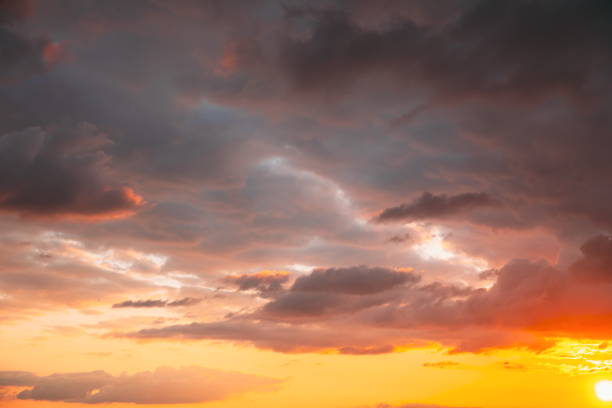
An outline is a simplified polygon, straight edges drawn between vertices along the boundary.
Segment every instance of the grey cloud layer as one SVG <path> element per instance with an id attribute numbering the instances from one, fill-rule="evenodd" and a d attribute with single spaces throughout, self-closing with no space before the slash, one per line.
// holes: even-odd
<path id="1" fill-rule="evenodd" d="M 136 338 L 212 338 L 252 342 L 258 346 L 283 351 L 330 349 L 357 354 L 391 351 L 394 345 L 413 339 L 435 339 L 466 350 L 524 341 L 517 333 L 529 326 L 578 333 L 580 313 L 599 316 L 588 329 L 609 338 L 604 315 L 611 310 L 605 294 L 609 287 L 609 237 L 612 228 L 611 102 L 610 2 L 603 0 L 390 2 L 346 1 L 296 1 L 186 2 L 53 0 L 32 3 L 32 10 L 21 9 L 18 2 L 1 2 L 0 52 L 7 59 L 0 69 L 0 219 L 6 233 L 23 231 L 24 241 L 45 231 L 59 231 L 106 251 L 121 247 L 167 256 L 169 261 L 149 275 L 178 272 L 233 286 L 242 300 L 254 293 L 268 300 L 251 315 L 215 322 L 147 328 L 129 335 Z M 16 313 L 97 301 L 126 307 L 169 306 L 174 302 L 150 296 L 151 283 L 105 272 L 83 262 L 37 256 L 15 243 L 2 242 L 0 280 L 7 297 L 0 298 L 0 309 Z M 429 260 L 413 247 L 429 237 L 388 221 L 410 221 L 440 228 L 455 258 Z M 497 279 L 489 290 L 454 285 L 454 279 L 475 283 L 478 274 L 466 259 L 487 261 Z M 294 275 L 261 275 L 243 272 L 292 267 L 323 266 L 291 283 Z M 555 266 L 540 261 L 543 236 L 553 242 Z M 371 331 L 346 339 L 338 334 L 363 330 Z M 418 273 L 399 272 L 397 266 L 413 267 Z M 432 283 L 440 273 L 450 281 Z M 58 58 L 59 47 L 65 47 L 66 58 Z M 346 267 L 365 263 L 381 267 Z"/>
<path id="2" fill-rule="evenodd" d="M 233 248 L 229 241 L 250 249 L 239 255 L 250 259 L 283 240 L 298 250 L 311 238 L 323 234 L 347 237 L 351 232 L 346 224 L 323 228 L 324 223 L 339 219 L 336 206 L 312 205 L 329 201 L 318 186 L 294 193 L 290 185 L 269 188 L 270 176 L 251 166 L 270 155 L 287 156 L 289 161 L 334 181 L 350 195 L 357 210 L 376 211 L 428 190 L 454 197 L 462 191 L 480 191 L 503 198 L 509 209 L 457 215 L 486 225 L 521 228 L 539 223 L 560 230 L 593 228 L 579 219 L 587 217 L 598 223 L 607 223 L 606 194 L 597 181 L 610 172 L 604 153 L 605 103 L 586 103 L 605 100 L 608 88 L 592 85 L 586 78 L 604 85 L 608 52 L 601 40 L 609 29 L 604 18 L 609 9 L 604 1 L 516 2 L 495 8 L 490 2 L 449 2 L 443 11 L 424 2 L 388 2 L 388 10 L 374 12 L 368 2 L 295 2 L 288 8 L 277 2 L 245 2 L 235 8 L 219 2 L 187 2 L 179 7 L 140 0 L 128 6 L 110 2 L 100 5 L 60 1 L 39 5 L 23 21 L 58 39 L 71 38 L 71 64 L 59 64 L 32 80 L 3 89 L 6 133 L 22 131 L 32 126 L 47 126 L 67 116 L 103 129 L 113 143 L 104 149 L 121 178 L 140 181 L 145 199 L 157 201 L 156 220 L 124 227 L 134 238 L 167 237 L 204 241 L 204 251 Z M 179 186 L 197 190 L 211 185 L 224 188 L 201 195 L 170 196 L 159 191 L 160 183 L 167 190 Z M 401 122 L 389 136 L 387 124 L 423 102 L 429 106 L 413 119 Z M 201 221 L 179 224 L 173 211 L 161 211 L 181 205 Z M 227 53 L 235 52 L 232 71 L 220 76 L 216 67 Z M 143 15 L 156 24 L 130 24 Z M 300 194 L 304 196 L 283 208 L 280 203 Z M 180 105 L 186 91 L 195 105 Z M 231 220 L 251 220 L 250 229 Z M 285 112 L 285 120 L 274 122 L 278 111 Z M 559 93 L 573 98 L 546 99 Z M 24 97 L 34 91 L 40 96 L 34 100 Z M 514 100 L 511 111 L 504 104 L 505 100 Z M 282 201 L 268 199 L 286 193 Z M 529 103 L 545 98 L 539 107 Z M 514 21 L 525 30 L 514 30 Z M 579 110 L 574 103 L 585 102 Z M 341 244 L 354 244 L 355 238 Z"/>

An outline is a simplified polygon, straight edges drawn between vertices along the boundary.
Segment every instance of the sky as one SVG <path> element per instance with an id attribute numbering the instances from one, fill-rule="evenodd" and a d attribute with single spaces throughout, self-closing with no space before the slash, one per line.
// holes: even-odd
<path id="1" fill-rule="evenodd" d="M 612 379 L 612 39 L 612 3 L 608 0 L 0 0 L 0 406 L 8 408 L 169 408 L 604 408 L 612 405 L 596 396 L 595 385 Z"/>

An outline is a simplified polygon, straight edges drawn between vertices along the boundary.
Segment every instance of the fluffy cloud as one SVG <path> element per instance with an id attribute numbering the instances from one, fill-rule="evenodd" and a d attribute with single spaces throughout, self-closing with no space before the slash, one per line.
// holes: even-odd
<path id="1" fill-rule="evenodd" d="M 0 385 L 26 386 L 31 387 L 17 394 L 18 399 L 29 400 L 75 402 L 90 404 L 119 402 L 141 404 L 178 404 L 204 402 L 224 399 L 233 394 L 269 389 L 279 381 L 273 379 L 234 372 L 195 367 L 187 367 L 179 369 L 159 368 L 157 370 L 116 376 L 100 371 L 73 373 L 59 373 L 46 376 L 36 376 L 30 373 L 9 371 L 0 372 Z"/>
<path id="2" fill-rule="evenodd" d="M 101 149 L 105 145 L 111 143 L 107 136 L 91 124 L 83 123 L 75 128 L 54 128 L 46 129 L 34 127 L 0 136 L 0 209 L 26 215 L 56 217 L 79 217 L 93 219 L 115 218 L 131 214 L 143 204 L 143 200 L 130 187 L 107 184 L 103 177 L 103 173 L 108 173 L 107 165 L 108 159 Z"/>

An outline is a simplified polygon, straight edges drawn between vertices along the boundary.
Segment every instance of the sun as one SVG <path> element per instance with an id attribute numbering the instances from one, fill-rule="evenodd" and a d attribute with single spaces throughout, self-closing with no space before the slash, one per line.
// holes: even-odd
<path id="1" fill-rule="evenodd" d="M 598 398 L 603 401 L 608 402 L 612 401 L 612 381 L 608 380 L 603 380 L 596 383 L 595 388 L 595 392 Z"/>

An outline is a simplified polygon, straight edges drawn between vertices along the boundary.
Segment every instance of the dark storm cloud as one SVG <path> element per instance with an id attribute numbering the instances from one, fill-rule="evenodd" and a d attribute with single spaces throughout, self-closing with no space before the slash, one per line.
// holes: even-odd
<path id="1" fill-rule="evenodd" d="M 167 307 L 191 306 L 202 302 L 203 299 L 197 298 L 185 297 L 185 298 L 174 300 L 173 301 L 160 299 L 134 300 L 128 300 L 118 303 L 112 305 L 112 308 L 144 308 Z"/>
<path id="2" fill-rule="evenodd" d="M 373 73 L 394 75 L 405 87 L 429 85 L 445 97 L 457 98 L 480 96 L 516 97 L 526 102 L 526 95 L 539 96 L 543 92 L 567 92 L 578 95 L 588 92 L 589 73 L 595 69 L 604 70 L 606 61 L 612 56 L 606 44 L 612 29 L 609 18 L 612 9 L 606 0 L 578 1 L 521 1 L 499 3 L 490 1 L 467 2 L 461 14 L 441 25 L 424 26 L 405 16 L 376 29 L 364 27 L 353 20 L 350 5 L 345 9 L 294 10 L 290 17 L 313 22 L 312 34 L 306 39 L 288 40 L 284 47 L 283 57 L 286 67 L 296 86 L 304 90 L 339 88 L 350 86 L 362 77 Z"/>
<path id="3" fill-rule="evenodd" d="M 351 111 L 354 121 L 366 116 L 368 107 L 376 106 L 377 118 L 392 117 L 403 105 L 405 114 L 390 121 L 395 135 L 406 141 L 402 149 L 396 140 L 385 140 L 390 149 L 394 146 L 399 152 L 388 151 L 372 163 L 367 177 L 359 175 L 359 166 L 347 165 L 346 179 L 363 183 L 376 194 L 383 187 L 390 194 L 414 193 L 414 187 L 425 180 L 438 186 L 440 192 L 454 190 L 453 183 L 466 183 L 515 204 L 512 213 L 486 212 L 469 216 L 483 224 L 499 227 L 523 228 L 537 224 L 560 230 L 579 229 L 576 218 L 587 217 L 594 224 L 610 228 L 612 221 L 607 190 L 598 180 L 608 179 L 612 169 L 605 154 L 610 141 L 604 136 L 610 132 L 610 65 L 612 54 L 606 43 L 612 33 L 610 2 L 604 1 L 542 1 L 497 2 L 491 1 L 464 2 L 452 17 L 422 25 L 409 13 L 399 13 L 399 17 L 372 25 L 358 18 L 358 7 L 344 7 L 294 10 L 288 17 L 309 26 L 310 32 L 285 40 L 280 64 L 298 93 L 308 97 L 317 96 Z M 375 95 L 394 95 L 398 98 L 379 103 Z M 430 133 L 422 130 L 433 122 L 448 124 L 434 128 Z M 420 165 L 410 166 L 419 159 Z"/>
<path id="4" fill-rule="evenodd" d="M 276 384 L 277 380 L 234 372 L 195 367 L 187 367 L 179 369 L 159 368 L 157 370 L 114 376 L 102 371 L 71 373 L 58 373 L 45 376 L 37 376 L 26 372 L 0 371 L 0 386 L 7 385 L 28 386 L 32 388 L 19 392 L 17 399 L 25 400 L 76 402 L 90 404 L 119 402 L 141 404 L 182 404 L 221 400 L 230 395 L 248 391 L 265 390 Z"/>
<path id="5" fill-rule="evenodd" d="M 419 198 L 412 202 L 385 209 L 374 219 L 375 222 L 412 221 L 451 216 L 480 207 L 499 206 L 498 202 L 485 193 L 464 193 L 450 196 L 444 195 L 435 195 L 426 191 Z"/>
<path id="6" fill-rule="evenodd" d="M 107 136 L 91 124 L 83 123 L 73 128 L 47 128 L 33 127 L 0 136 L 0 209 L 19 213 L 23 215 L 62 217 L 109 218 L 126 215 L 138 209 L 143 200 L 130 187 L 108 184 L 104 176 L 108 171 L 108 158 L 101 149 L 105 145 L 111 143 Z"/>
<path id="7" fill-rule="evenodd" d="M 168 102 L 175 97 L 175 83 L 194 83 L 202 89 L 201 95 L 212 98 L 222 107 L 236 108 L 238 101 L 254 110 L 269 104 L 298 106 L 308 112 L 312 100 L 298 92 L 287 91 L 287 82 L 324 95 L 336 87 L 366 87 L 367 94 L 379 84 L 377 80 L 391 74 L 393 92 L 410 95 L 421 89 L 434 95 L 516 95 L 530 103 L 532 94 L 573 87 L 570 93 L 603 98 L 606 88 L 589 85 L 606 75 L 605 65 L 606 3 L 601 1 L 513 2 L 498 7 L 489 2 L 454 2 L 435 7 L 425 2 L 384 2 L 384 7 L 374 7 L 366 2 L 310 3 L 293 2 L 286 10 L 277 2 L 243 3 L 238 9 L 219 2 L 195 3 L 173 6 L 142 2 L 119 7 L 65 2 L 60 12 L 50 5 L 36 18 L 53 22 L 46 25 L 68 36 L 87 26 L 74 23 L 82 16 L 89 23 L 102 25 L 89 33 L 87 45 L 76 49 L 70 88 L 82 80 L 83 90 L 95 90 L 93 98 L 81 98 L 81 92 L 70 91 L 62 103 L 52 99 L 48 103 L 58 116 L 67 110 L 96 124 L 120 129 L 126 136 L 116 142 L 115 153 L 123 157 L 133 170 L 187 184 L 196 180 L 240 182 L 235 171 L 247 156 L 234 152 L 245 140 L 227 136 L 241 131 L 225 132 L 201 126 L 184 131 L 185 112 Z M 412 168 L 387 168 L 385 164 L 403 159 L 390 152 L 379 157 L 368 151 L 368 180 L 355 169 L 363 159 L 357 152 L 359 140 L 351 136 L 356 151 L 341 152 L 340 136 L 328 142 L 323 152 L 314 152 L 315 138 L 306 142 L 287 138 L 288 144 L 320 157 L 313 158 L 340 164 L 351 177 L 348 181 L 341 172 L 333 175 L 346 184 L 372 183 L 376 189 L 396 190 L 403 195 L 415 192 L 397 189 Z M 482 163 L 497 169 L 506 167 L 506 159 L 524 171 L 534 169 L 520 178 L 546 187 L 552 185 L 544 174 L 537 174 L 546 163 L 532 163 L 526 167 L 522 161 L 534 149 L 522 149 L 519 158 L 500 154 L 490 163 L 480 150 L 458 159 L 446 160 L 444 148 L 453 149 L 458 142 L 436 146 L 442 157 L 439 162 L 428 159 L 424 165 L 442 174 L 450 165 Z M 348 122 L 358 119 L 363 110 L 387 112 L 373 100 L 353 102 L 339 98 L 325 105 L 325 109 L 346 112 Z M 236 74 L 225 77 L 214 72 L 227 47 L 236 51 Z M 605 208 L 595 208 L 591 198 L 566 204 L 563 210 L 607 217 Z M 467 185 L 478 175 L 495 190 L 498 174 L 473 174 L 462 165 L 452 170 L 464 173 Z M 199 25 L 186 22 L 185 15 L 207 22 L 214 35 L 206 36 Z M 125 112 L 109 111 L 106 107 L 119 98 L 127 100 Z M 125 26 L 139 16 L 166 23 Z M 116 91 L 125 83 L 139 82 L 137 92 Z M 408 102 L 401 98 L 389 100 L 395 112 Z M 290 93 L 291 100 L 301 100 L 301 104 L 283 104 L 285 94 L 277 88 Z M 61 15 L 75 13 L 66 29 Z M 304 32 L 291 29 L 292 21 L 303 23 Z M 545 187 L 539 194 L 545 199 L 551 196 Z M 367 21 L 373 14 L 383 14 L 377 21 Z M 531 141 L 537 129 L 524 132 Z M 32 114 L 37 117 L 46 109 L 38 108 Z M 45 99 L 52 98 L 54 92 L 44 91 Z M 416 168 L 414 184 L 422 176 Z M 524 191 L 516 191 L 517 199 L 523 199 Z M 111 87 L 98 90 L 100 81 Z M 598 74 L 587 80 L 591 69 Z M 157 55 L 172 54 L 160 61 Z M 121 55 L 126 58 L 107 58 L 111 55 Z M 492 225 L 503 221 L 487 219 Z M 236 110 L 222 113 L 236 115 Z M 382 93 L 390 90 L 381 85 Z"/>

